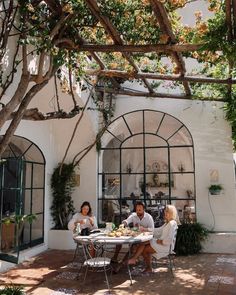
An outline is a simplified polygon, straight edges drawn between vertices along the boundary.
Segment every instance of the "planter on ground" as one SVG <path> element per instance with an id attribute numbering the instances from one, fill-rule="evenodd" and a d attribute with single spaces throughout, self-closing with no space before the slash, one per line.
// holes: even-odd
<path id="1" fill-rule="evenodd" d="M 68 250 L 75 249 L 76 247 L 76 245 L 73 239 L 73 236 L 71 231 L 67 230 L 59 230 L 51 229 L 50 231 L 49 229 L 48 243 L 48 247 L 51 249 Z"/>

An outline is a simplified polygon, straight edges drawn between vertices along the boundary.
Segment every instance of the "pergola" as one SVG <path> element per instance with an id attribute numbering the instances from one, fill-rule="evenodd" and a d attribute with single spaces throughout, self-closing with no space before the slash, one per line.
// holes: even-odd
<path id="1" fill-rule="evenodd" d="M 95 69 L 86 70 L 86 74 L 109 78 L 112 83 L 112 87 L 107 87 L 97 86 L 97 90 L 101 92 L 120 94 L 134 96 L 173 98 L 177 98 L 190 99 L 194 98 L 190 83 L 223 84 L 227 85 L 229 94 L 232 90 L 232 84 L 236 83 L 233 74 L 234 63 L 229 61 L 228 77 L 217 78 L 212 76 L 188 75 L 186 69 L 186 60 L 185 56 L 195 52 L 201 51 L 206 45 L 202 43 L 197 43 L 191 44 L 184 42 L 180 42 L 179 37 L 175 33 L 170 18 L 171 8 L 168 12 L 168 4 L 179 4 L 179 8 L 189 1 L 160 1 L 156 0 L 144 1 L 140 1 L 144 8 L 150 8 L 150 14 L 156 19 L 156 29 L 160 31 L 160 35 L 164 36 L 164 41 L 160 39 L 153 43 L 141 42 L 141 37 L 138 42 L 131 44 L 125 38 L 126 32 L 122 32 L 116 26 L 113 19 L 106 14 L 101 8 L 101 1 L 91 0 L 83 0 L 92 16 L 96 20 L 94 30 L 99 26 L 104 30 L 104 36 L 111 39 L 111 44 L 102 44 L 102 42 L 91 42 L 91 40 L 87 40 L 79 33 L 85 29 L 78 28 L 77 34 L 74 39 L 65 37 L 57 40 L 56 45 L 62 47 L 80 52 L 86 52 L 95 62 L 99 66 Z M 148 53 L 170 57 L 176 68 L 174 73 L 162 74 L 158 71 L 154 72 L 142 71 L 135 55 L 144 56 Z M 227 43 L 232 45 L 235 41 L 236 35 L 236 0 L 225 0 L 225 24 L 227 27 Z M 161 81 L 176 81 L 182 84 L 184 91 L 182 94 L 176 93 L 164 93 L 154 89 L 151 82 L 149 82 L 154 80 Z M 119 52 L 129 65 L 129 70 L 110 68 L 102 58 L 100 54 L 110 54 Z M 147 91 L 126 90 L 119 82 L 120 79 L 125 80 L 132 80 L 136 79 L 141 80 Z M 52 11 L 59 15 L 67 9 L 69 11 L 70 7 L 62 7 L 58 1 L 47 0 L 46 2 Z M 225 100 L 225 97 L 205 97 L 204 100 Z M 145 14 L 145 10 L 139 11 L 140 15 Z M 114 10 L 111 14 L 116 14 L 119 12 Z M 74 17 L 72 10 L 70 18 Z M 118 3 L 123 1 L 113 1 Z M 224 37 L 219 35 L 219 42 L 221 37 Z M 124 16 L 120 15 L 121 19 Z M 220 9 L 223 9 L 223 5 Z"/>
<path id="2" fill-rule="evenodd" d="M 73 89 L 73 83 L 84 78 L 92 84 L 97 93 L 105 93 L 111 96 L 120 95 L 139 97 L 151 97 L 177 99 L 195 99 L 227 102 L 226 117 L 236 131 L 235 94 L 236 24 L 236 0 L 208 0 L 209 9 L 211 14 L 209 20 L 203 20 L 200 12 L 195 13 L 195 26 L 191 27 L 182 24 L 176 12 L 190 5 L 195 0 L 78 0 L 63 1 L 55 0 L 30 0 L 26 3 L 20 1 L 14 6 L 14 0 L 6 0 L 2 2 L 3 8 L 1 12 L 2 31 L 0 35 L 0 61 L 4 59 L 9 38 L 14 37 L 18 38 L 18 42 L 12 53 L 13 59 L 11 73 L 7 76 L 0 95 L 0 129 L 7 120 L 13 119 L 1 143 L 0 150 L 1 154 L 17 127 L 21 119 L 36 120 L 63 119 L 71 118 L 87 108 L 87 103 L 82 107 L 78 106 Z M 26 108 L 32 99 L 49 81 L 54 76 L 56 98 L 55 111 L 44 114 L 36 108 L 32 109 Z M 67 72 L 64 76 L 67 85 L 62 85 L 63 90 L 73 98 L 73 109 L 68 112 L 63 111 L 59 103 L 59 97 L 57 89 L 57 80 L 63 71 L 62 67 L 67 68 Z M 1 101 L 6 91 L 14 80 L 15 73 L 22 67 L 20 84 L 7 106 Z M 29 60 L 30 54 L 34 56 L 37 69 L 36 73 L 29 71 Z M 135 87 L 127 87 L 124 81 L 138 81 L 142 87 L 140 91 Z M 165 91 L 165 83 L 172 83 L 172 90 Z M 189 63 L 195 63 L 197 70 L 189 69 Z M 27 85 L 32 82 L 37 83 L 31 87 L 27 89 Z M 22 56 L 21 61 L 17 60 L 18 55 Z"/>

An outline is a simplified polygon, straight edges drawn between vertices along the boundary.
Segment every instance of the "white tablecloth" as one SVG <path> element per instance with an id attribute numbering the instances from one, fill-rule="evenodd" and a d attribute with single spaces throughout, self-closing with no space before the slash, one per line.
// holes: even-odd
<path id="1" fill-rule="evenodd" d="M 150 233 L 141 233 L 137 236 L 136 237 L 128 236 L 114 237 L 110 237 L 105 234 L 102 231 L 101 233 L 97 233 L 91 234 L 88 236 L 79 236 L 79 235 L 74 237 L 75 241 L 81 242 L 86 241 L 91 241 L 96 242 L 96 241 L 100 242 L 104 241 L 104 243 L 109 244 L 135 244 L 151 240 L 153 237 L 154 236 Z"/>

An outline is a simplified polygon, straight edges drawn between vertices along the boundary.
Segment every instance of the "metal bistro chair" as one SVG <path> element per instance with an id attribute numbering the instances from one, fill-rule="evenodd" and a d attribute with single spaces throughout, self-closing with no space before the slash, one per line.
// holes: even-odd
<path id="1" fill-rule="evenodd" d="M 176 252 L 175 254 L 174 250 L 176 241 L 177 234 L 177 230 L 178 228 L 176 226 L 175 232 L 174 230 L 172 241 L 169 248 L 169 252 L 164 256 L 161 258 L 156 258 L 154 253 L 152 256 L 152 262 L 155 267 L 159 266 L 158 265 L 159 259 L 166 258 L 168 259 L 168 269 L 170 269 L 172 275 L 174 278 L 174 274 L 173 270 L 175 269 L 175 265 L 174 260 Z"/>
<path id="2" fill-rule="evenodd" d="M 73 257 L 72 262 L 76 262 L 74 261 L 78 260 L 78 262 L 83 263 L 84 261 L 83 248 L 80 242 L 78 242 L 74 237 L 74 241 L 76 245 L 76 246 Z"/>
<path id="3" fill-rule="evenodd" d="M 88 272 L 90 271 L 93 272 L 104 272 L 107 286 L 109 291 L 110 291 L 110 286 L 107 272 L 110 271 L 110 276 L 111 274 L 112 268 L 111 263 L 111 259 L 106 256 L 107 254 L 107 248 L 106 241 L 102 239 L 96 240 L 86 239 L 81 240 L 80 242 L 83 248 L 84 258 L 83 268 L 85 268 L 85 272 L 84 276 L 83 285 L 84 286 Z M 94 256 L 91 255 L 91 252 L 93 252 Z M 93 248 L 93 251 L 90 250 Z"/>

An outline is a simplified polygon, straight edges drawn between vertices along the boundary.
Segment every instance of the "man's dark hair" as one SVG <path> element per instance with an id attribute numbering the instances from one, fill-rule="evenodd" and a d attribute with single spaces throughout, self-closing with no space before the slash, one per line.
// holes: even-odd
<path id="1" fill-rule="evenodd" d="M 143 202 L 139 201 L 137 201 L 135 205 L 135 211 L 137 206 L 142 206 L 144 210 L 145 208 L 145 206 Z"/>

